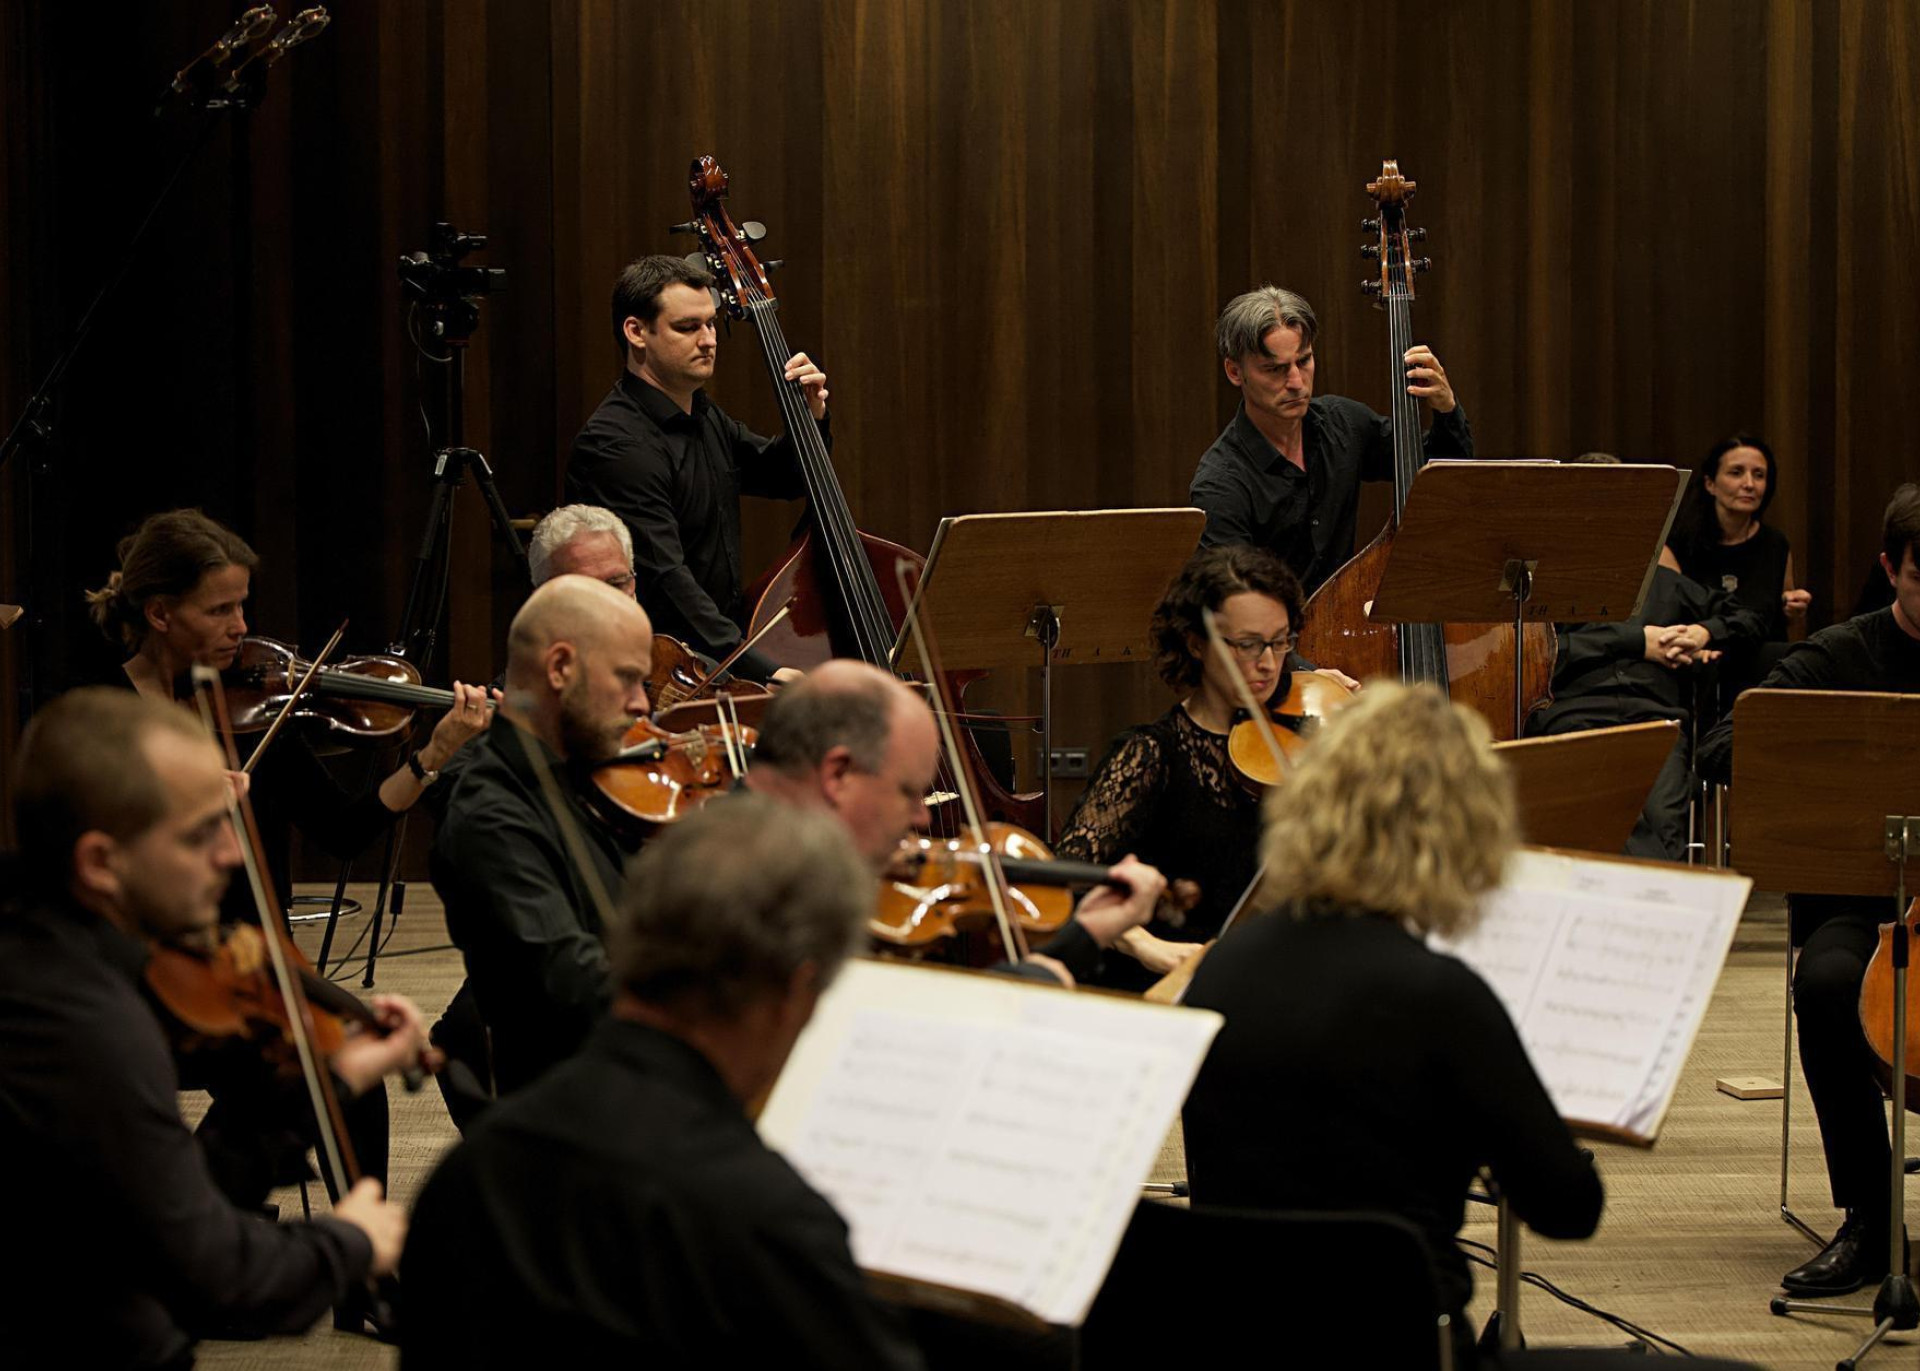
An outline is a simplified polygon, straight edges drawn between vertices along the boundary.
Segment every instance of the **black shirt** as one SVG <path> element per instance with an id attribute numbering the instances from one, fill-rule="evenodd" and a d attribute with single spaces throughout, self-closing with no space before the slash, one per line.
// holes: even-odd
<path id="1" fill-rule="evenodd" d="M 575 440 L 565 474 L 566 499 L 606 507 L 626 521 L 632 537 L 639 598 L 656 628 L 718 658 L 737 647 L 748 610 L 741 587 L 739 498 L 742 494 L 784 499 L 802 498 L 807 492 L 790 438 L 774 440 L 754 435 L 696 390 L 691 413 L 683 412 L 671 398 L 630 371 L 624 373 Z M 776 665 L 754 650 L 741 659 L 736 673 L 764 681 Z M 823 419 L 821 433 L 831 442 Z"/>
<path id="2" fill-rule="evenodd" d="M 606 899 L 617 900 L 627 850 L 579 799 L 576 779 L 546 745 L 502 719 L 464 750 L 473 754 L 453 781 L 429 857 L 431 879 L 444 904 L 449 935 L 462 951 L 478 1010 L 491 1031 L 495 1078 L 501 1094 L 518 1088 L 576 1050 L 609 1002 L 609 973 L 602 918 L 588 874 L 578 868 L 528 755 L 528 745 L 541 748 Z"/>
<path id="3" fill-rule="evenodd" d="M 1242 403 L 1231 422 L 1201 460 L 1190 485 L 1189 500 L 1208 514 L 1202 546 L 1249 544 L 1273 552 L 1293 570 L 1309 595 L 1354 554 L 1359 485 L 1363 481 L 1393 478 L 1392 421 L 1357 401 L 1333 395 L 1311 398 L 1303 427 L 1305 470 L 1293 466 L 1252 424 Z M 1472 458 L 1472 435 L 1462 407 L 1457 405 L 1450 413 L 1436 415 L 1423 441 L 1427 458 Z"/>
<path id="4" fill-rule="evenodd" d="M 415 1209 L 402 1273 L 408 1298 L 407 1371 L 535 1366 L 911 1368 L 921 1359 L 895 1320 L 872 1300 L 850 1253 L 844 1220 L 764 1143 L 711 1064 L 687 1043 L 655 1029 L 616 1018 L 605 1021 L 578 1055 L 490 1112 L 430 1178 Z"/>
<path id="5" fill-rule="evenodd" d="M 1201 942 L 1215 935 L 1256 873 L 1261 825 L 1260 797 L 1242 783 L 1227 756 L 1227 736 L 1208 732 L 1178 703 L 1158 719 L 1122 733 L 1100 763 L 1054 848 L 1060 857 L 1110 865 L 1131 852 L 1172 879 L 1190 879 L 1200 884 L 1201 898 L 1179 927 L 1157 917 L 1146 926 L 1156 938 Z M 1100 982 L 1114 988 L 1143 990 L 1158 978 L 1132 958 L 1117 953 L 1103 959 Z"/>
<path id="6" fill-rule="evenodd" d="M 1782 599 L 1791 544 L 1782 532 L 1768 525 L 1758 524 L 1754 535 L 1737 544 L 1724 544 L 1717 539 L 1691 548 L 1668 543 L 1683 572 L 1690 578 L 1711 590 L 1724 591 L 1762 618 L 1765 641 L 1785 641 L 1787 625 Z"/>
<path id="7" fill-rule="evenodd" d="M 1699 624 L 1710 634 L 1710 645 L 1718 649 L 1759 641 L 1765 618 L 1724 592 L 1713 592 L 1666 567 L 1655 567 L 1654 578 L 1638 615 L 1620 622 L 1559 625 L 1551 703 L 1529 719 L 1529 733 L 1552 733 L 1631 722 L 1688 719 L 1695 675 L 1690 667 L 1672 668 L 1645 659 L 1645 629 L 1651 626 Z"/>
<path id="8" fill-rule="evenodd" d="M 174 1068 L 163 1030 L 137 988 L 146 956 L 143 946 L 91 913 L 60 901 L 10 909 L 0 920 L 0 1168 L 11 1179 L 8 1232 L 16 1256 L 0 1292 L 5 1359 L 20 1366 L 152 1367 L 189 1365 L 192 1342 L 201 1336 L 300 1332 L 365 1278 L 372 1248 L 360 1229 L 330 1220 L 281 1225 L 241 1212 L 220 1195 L 180 1114 Z"/>
<path id="9" fill-rule="evenodd" d="M 1895 609 L 1891 606 L 1827 628 L 1794 645 L 1762 682 L 1762 688 L 1792 690 L 1865 691 L 1920 693 L 1920 640 L 1906 633 L 1895 619 Z M 1700 743 L 1698 765 L 1706 779 L 1728 784 L 1732 776 L 1733 718 L 1730 712 Z"/>
<path id="10" fill-rule="evenodd" d="M 1489 1166 L 1521 1220 L 1548 1237 L 1583 1238 L 1595 1229 L 1604 1200 L 1600 1182 L 1550 1101 L 1502 1004 L 1478 974 L 1457 959 L 1433 952 L 1386 916 L 1332 912 L 1298 920 L 1281 911 L 1236 926 L 1210 953 L 1194 976 L 1186 1004 L 1221 1011 L 1227 1019 L 1192 1087 L 1183 1115 L 1193 1203 L 1293 1210 L 1372 1210 L 1397 1214 L 1421 1228 L 1435 1256 L 1443 1297 L 1460 1310 L 1471 1295 L 1471 1277 L 1453 1239 L 1462 1224 L 1465 1192 L 1477 1169 Z"/>

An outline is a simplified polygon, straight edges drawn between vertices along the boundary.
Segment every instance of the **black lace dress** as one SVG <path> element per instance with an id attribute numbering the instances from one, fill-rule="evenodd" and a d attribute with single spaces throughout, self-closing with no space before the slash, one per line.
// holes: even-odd
<path id="1" fill-rule="evenodd" d="M 1161 717 L 1122 733 L 1103 758 L 1055 848 L 1060 857 L 1110 864 L 1131 852 L 1172 879 L 1192 879 L 1201 886 L 1201 900 L 1179 928 L 1155 918 L 1146 931 L 1168 941 L 1204 941 L 1215 935 L 1257 870 L 1261 820 L 1260 799 L 1246 789 L 1228 760 L 1226 736 L 1203 729 L 1177 704 Z M 1142 990 L 1160 978 L 1125 953 L 1109 953 L 1099 982 L 1114 989 Z"/>

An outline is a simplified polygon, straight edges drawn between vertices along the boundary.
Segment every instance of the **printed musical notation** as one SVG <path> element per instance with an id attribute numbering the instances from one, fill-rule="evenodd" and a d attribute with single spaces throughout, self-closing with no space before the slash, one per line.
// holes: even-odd
<path id="1" fill-rule="evenodd" d="M 875 962 L 855 962 L 828 992 L 760 1119 L 761 1132 L 848 1219 L 855 1258 L 864 1268 L 995 1296 L 1057 1323 L 1078 1324 L 1099 1288 L 1144 1181 L 1220 1021 L 1217 1015 L 1058 992 L 1012 981 Z"/>
<path id="2" fill-rule="evenodd" d="M 1622 1130 L 1648 1142 L 1656 1135 L 1731 943 L 1751 882 L 1732 873 L 1589 859 L 1525 850 L 1516 857 L 1501 888 L 1488 897 L 1483 921 L 1464 940 L 1434 943 L 1472 965 L 1501 997 L 1557 1107 L 1567 1119 Z"/>

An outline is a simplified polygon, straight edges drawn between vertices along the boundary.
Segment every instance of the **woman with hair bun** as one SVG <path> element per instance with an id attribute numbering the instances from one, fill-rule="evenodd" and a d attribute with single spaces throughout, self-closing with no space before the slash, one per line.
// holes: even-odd
<path id="1" fill-rule="evenodd" d="M 1474 1354 L 1465 1318 L 1472 1282 L 1456 1242 L 1470 1180 L 1487 1166 L 1521 1220 L 1551 1238 L 1585 1238 L 1595 1229 L 1604 1203 L 1600 1182 L 1558 1115 L 1498 997 L 1475 970 L 1426 946 L 1428 933 L 1459 935 L 1471 928 L 1518 838 L 1512 783 L 1481 719 L 1432 688 L 1381 683 L 1330 719 L 1266 804 L 1264 913 L 1236 924 L 1199 966 L 1184 1003 L 1226 1016 L 1184 1107 L 1184 1129 L 1192 1199 L 1196 1205 L 1395 1213 L 1423 1230 L 1464 1363 Z"/>

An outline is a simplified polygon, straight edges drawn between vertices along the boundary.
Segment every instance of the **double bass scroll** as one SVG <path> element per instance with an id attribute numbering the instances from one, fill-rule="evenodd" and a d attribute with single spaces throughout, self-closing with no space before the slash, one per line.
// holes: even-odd
<path id="1" fill-rule="evenodd" d="M 1514 738 L 1516 653 L 1521 653 L 1521 716 L 1548 702 L 1555 645 L 1551 625 L 1530 622 L 1517 640 L 1512 624 L 1393 624 L 1372 621 L 1368 610 L 1378 592 L 1414 476 L 1425 463 L 1418 402 L 1409 392 L 1404 355 L 1413 344 L 1412 313 L 1415 274 L 1430 269 L 1431 258 L 1412 256 L 1412 245 L 1425 231 L 1408 227 L 1405 207 L 1417 188 L 1390 159 L 1367 189 L 1378 215 L 1366 223 L 1375 240 L 1365 246 L 1379 261 L 1378 276 L 1363 283 L 1363 289 L 1388 316 L 1394 487 L 1394 513 L 1383 531 L 1311 595 L 1298 651 L 1312 661 L 1335 664 L 1359 680 L 1379 676 L 1440 685 L 1455 700 L 1484 716 L 1496 741 Z"/>
<path id="2" fill-rule="evenodd" d="M 761 650 L 781 665 L 807 669 L 835 656 L 851 658 L 891 671 L 891 655 L 908 608 L 892 569 L 903 562 L 918 570 L 925 562 L 918 554 L 857 528 L 829 452 L 800 386 L 785 377 L 785 362 L 794 354 L 778 323 L 776 298 L 765 268 L 725 207 L 729 177 L 711 155 L 694 160 L 689 179 L 693 216 L 689 226 L 699 237 L 725 314 L 752 322 L 808 492 L 808 529 L 781 560 L 748 590 L 754 609 L 747 633 L 757 638 L 783 609 L 788 619 L 761 639 Z M 962 735 L 967 756 L 973 763 L 987 817 L 1036 831 L 1046 826 L 1043 795 L 1013 792 L 994 781 L 971 731 Z M 978 674 L 955 672 L 946 683 L 946 695 L 960 709 L 966 688 Z M 957 825 L 935 821 L 949 831 Z"/>

